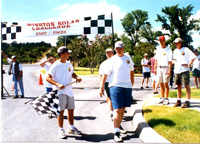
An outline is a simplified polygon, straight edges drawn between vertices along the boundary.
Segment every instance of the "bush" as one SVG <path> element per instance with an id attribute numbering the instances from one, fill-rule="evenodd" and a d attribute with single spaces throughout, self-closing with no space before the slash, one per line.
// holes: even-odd
<path id="1" fill-rule="evenodd" d="M 88 63 L 87 58 L 82 58 L 80 61 L 79 67 L 87 67 Z"/>

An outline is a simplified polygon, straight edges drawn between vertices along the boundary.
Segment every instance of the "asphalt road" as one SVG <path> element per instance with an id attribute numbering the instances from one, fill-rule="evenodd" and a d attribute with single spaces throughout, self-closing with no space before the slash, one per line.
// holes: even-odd
<path id="1" fill-rule="evenodd" d="M 23 70 L 24 74 L 23 78 L 25 93 L 25 98 L 12 99 L 13 94 L 14 96 L 14 91 L 11 91 L 12 83 L 12 77 L 4 73 L 4 85 L 11 96 L 10 98 L 4 90 L 4 97 L 1 101 L 1 141 L 4 142 L 71 142 L 75 143 L 84 142 L 113 142 L 113 123 L 110 119 L 110 115 L 109 113 L 108 106 L 106 103 L 106 95 L 102 99 L 98 94 L 99 80 L 98 76 L 81 76 L 83 80 L 80 84 L 73 84 L 73 89 L 75 97 L 75 125 L 78 129 L 82 131 L 83 135 L 82 136 L 68 135 L 67 139 L 60 139 L 58 135 L 58 126 L 56 118 L 48 119 L 47 115 L 43 115 L 39 116 L 33 108 L 28 104 L 25 105 L 24 103 L 44 93 L 45 90 L 43 85 L 38 85 L 40 65 L 23 65 Z M 125 143 L 142 143 L 142 142 L 135 133 L 132 129 L 132 124 L 131 122 L 136 104 L 132 104 L 131 108 L 126 108 L 127 112 L 123 119 L 122 125 L 127 132 L 128 133 L 122 135 Z M 148 97 L 152 96 L 152 87 L 148 89 L 140 90 L 141 77 L 135 77 L 135 84 L 133 87 L 133 98 L 140 102 Z M 68 128 L 67 113 L 65 112 L 64 128 L 66 132 Z M 8 71 L 8 66 L 3 66 L 4 70 Z M 149 85 L 151 86 L 151 79 Z M 192 86 L 194 83 L 192 80 Z M 20 90 L 19 93 L 20 96 Z"/>

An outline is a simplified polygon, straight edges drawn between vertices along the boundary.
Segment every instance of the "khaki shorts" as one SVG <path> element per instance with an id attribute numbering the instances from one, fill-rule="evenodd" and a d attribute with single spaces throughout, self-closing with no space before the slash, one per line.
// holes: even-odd
<path id="1" fill-rule="evenodd" d="M 189 85 L 190 81 L 190 76 L 189 71 L 185 71 L 187 72 L 178 73 L 180 74 L 175 74 L 175 84 L 178 85 Z"/>
<path id="2" fill-rule="evenodd" d="M 158 67 L 157 72 L 157 78 L 159 83 L 168 83 L 170 78 L 170 76 L 168 74 L 169 68 L 167 67 L 162 68 Z"/>
<path id="3" fill-rule="evenodd" d="M 153 81 L 157 81 L 158 80 L 157 75 L 154 74 L 156 73 L 151 73 L 152 82 Z"/>
<path id="4" fill-rule="evenodd" d="M 69 97 L 68 95 L 62 94 L 58 94 L 60 106 L 60 111 L 62 111 L 66 109 L 75 109 L 75 106 L 74 97 Z"/>

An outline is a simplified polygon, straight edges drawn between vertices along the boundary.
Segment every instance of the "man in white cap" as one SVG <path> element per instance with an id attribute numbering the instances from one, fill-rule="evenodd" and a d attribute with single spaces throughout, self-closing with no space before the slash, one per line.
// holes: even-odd
<path id="1" fill-rule="evenodd" d="M 67 109 L 68 109 L 68 116 L 67 116 L 69 124 L 69 133 L 74 134 L 80 135 L 81 133 L 74 125 L 74 111 L 75 107 L 74 96 L 72 89 L 72 85 L 70 85 L 66 87 L 64 86 L 72 82 L 72 77 L 74 80 L 75 78 L 77 82 L 81 82 L 83 80 L 80 78 L 74 73 L 73 68 L 73 67 L 70 62 L 67 61 L 71 52 L 67 47 L 63 46 L 62 46 L 58 48 L 57 52 L 59 56 L 59 60 L 56 61 L 51 67 L 48 73 L 48 75 L 46 79 L 48 82 L 56 86 L 56 90 L 58 87 L 59 89 L 57 93 L 59 97 L 60 111 L 60 116 L 57 116 L 58 123 L 59 127 L 59 135 L 61 139 L 66 138 L 66 135 L 63 127 L 64 117 L 64 110 Z"/>
<path id="2" fill-rule="evenodd" d="M 120 131 L 120 124 L 121 124 L 125 109 L 125 107 L 129 107 L 131 106 L 132 92 L 132 87 L 134 83 L 134 68 L 133 66 L 134 64 L 131 58 L 131 57 L 128 56 L 124 54 L 124 49 L 125 49 L 122 42 L 120 41 L 119 41 L 115 43 L 115 47 L 116 55 L 115 55 L 111 58 L 110 58 L 108 67 L 104 70 L 104 74 L 101 81 L 99 93 L 101 97 L 104 93 L 104 84 L 108 75 L 110 75 L 109 88 L 110 86 L 110 93 L 112 104 L 114 111 L 114 141 L 117 142 L 121 142 L 124 140 L 121 138 Z"/>
<path id="3" fill-rule="evenodd" d="M 18 95 L 18 92 L 17 83 L 19 83 L 21 94 L 21 98 L 24 98 L 24 93 L 23 80 L 23 76 L 22 67 L 21 63 L 17 61 L 17 57 L 13 55 L 11 58 L 11 59 L 6 56 L 3 52 L 4 51 L 1 51 L 3 56 L 4 56 L 5 60 L 6 58 L 7 60 L 10 64 L 10 66 L 8 72 L 9 75 L 13 74 L 13 78 L 12 79 L 14 83 L 14 88 L 15 96 L 12 98 L 15 99 L 19 97 Z"/>
<path id="4" fill-rule="evenodd" d="M 185 47 L 182 46 L 182 39 L 180 38 L 176 38 L 174 41 L 176 48 L 174 51 L 173 58 L 175 61 L 175 66 L 174 70 L 175 76 L 175 83 L 177 86 L 178 92 L 177 90 L 177 95 L 178 97 L 177 102 L 174 106 L 174 107 L 182 106 L 181 107 L 182 108 L 186 108 L 190 107 L 190 103 L 191 93 L 190 84 L 189 86 L 190 80 L 189 67 L 192 66 L 193 63 L 196 57 L 194 54 L 189 48 Z M 181 105 L 181 101 L 182 85 L 185 85 L 187 96 L 186 94 L 187 100 L 186 98 L 185 104 Z"/>
<path id="5" fill-rule="evenodd" d="M 148 83 L 150 75 L 150 66 L 147 64 L 149 60 L 148 58 L 148 54 L 146 52 L 144 55 L 144 59 L 141 60 L 141 64 L 143 68 L 142 70 L 143 72 L 143 76 L 141 84 L 141 89 L 143 89 L 143 85 L 145 78 L 146 80 L 146 84 L 145 88 L 149 88 Z"/>
<path id="6" fill-rule="evenodd" d="M 111 48 L 107 48 L 106 50 L 106 54 L 107 60 L 106 60 L 103 62 L 101 64 L 99 68 L 100 83 L 101 83 L 102 77 L 104 73 L 104 71 L 108 65 L 109 64 L 109 60 L 114 54 L 113 49 Z M 108 76 L 105 82 L 104 86 L 107 94 L 107 98 L 110 112 L 110 117 L 112 121 L 113 119 L 113 109 L 110 96 L 110 91 L 109 86 L 108 88 L 110 76 Z"/>
<path id="7" fill-rule="evenodd" d="M 160 36 L 159 39 L 159 40 L 161 47 L 156 50 L 155 61 L 155 74 L 157 74 L 158 81 L 160 85 L 161 91 L 161 97 L 159 101 L 156 103 L 167 105 L 169 104 L 169 98 L 168 100 L 169 92 L 169 87 L 168 83 L 170 79 L 171 74 L 172 58 L 172 50 L 168 47 L 165 45 L 166 41 L 164 36 Z"/>

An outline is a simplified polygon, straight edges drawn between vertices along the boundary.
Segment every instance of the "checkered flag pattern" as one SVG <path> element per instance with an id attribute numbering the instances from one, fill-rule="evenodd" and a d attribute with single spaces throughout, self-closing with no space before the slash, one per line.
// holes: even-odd
<path id="1" fill-rule="evenodd" d="M 16 39 L 17 33 L 21 32 L 22 30 L 21 26 L 18 26 L 18 23 L 14 22 L 10 23 L 5 22 L 1 23 L 2 33 L 2 40 L 12 40 Z"/>
<path id="2" fill-rule="evenodd" d="M 48 93 L 45 93 L 45 94 L 38 97 L 31 102 L 32 107 L 34 108 L 39 115 L 46 114 L 52 114 L 52 113 L 58 116 L 60 115 L 60 111 L 59 98 L 57 94 L 58 89 L 53 91 Z"/>
<path id="3" fill-rule="evenodd" d="M 84 21 L 90 21 L 90 26 L 88 27 L 84 27 L 83 34 L 108 34 L 112 33 L 112 21 L 111 17 L 107 17 L 104 15 L 99 15 L 98 18 L 94 19 L 91 17 L 86 17 L 85 16 Z"/>

